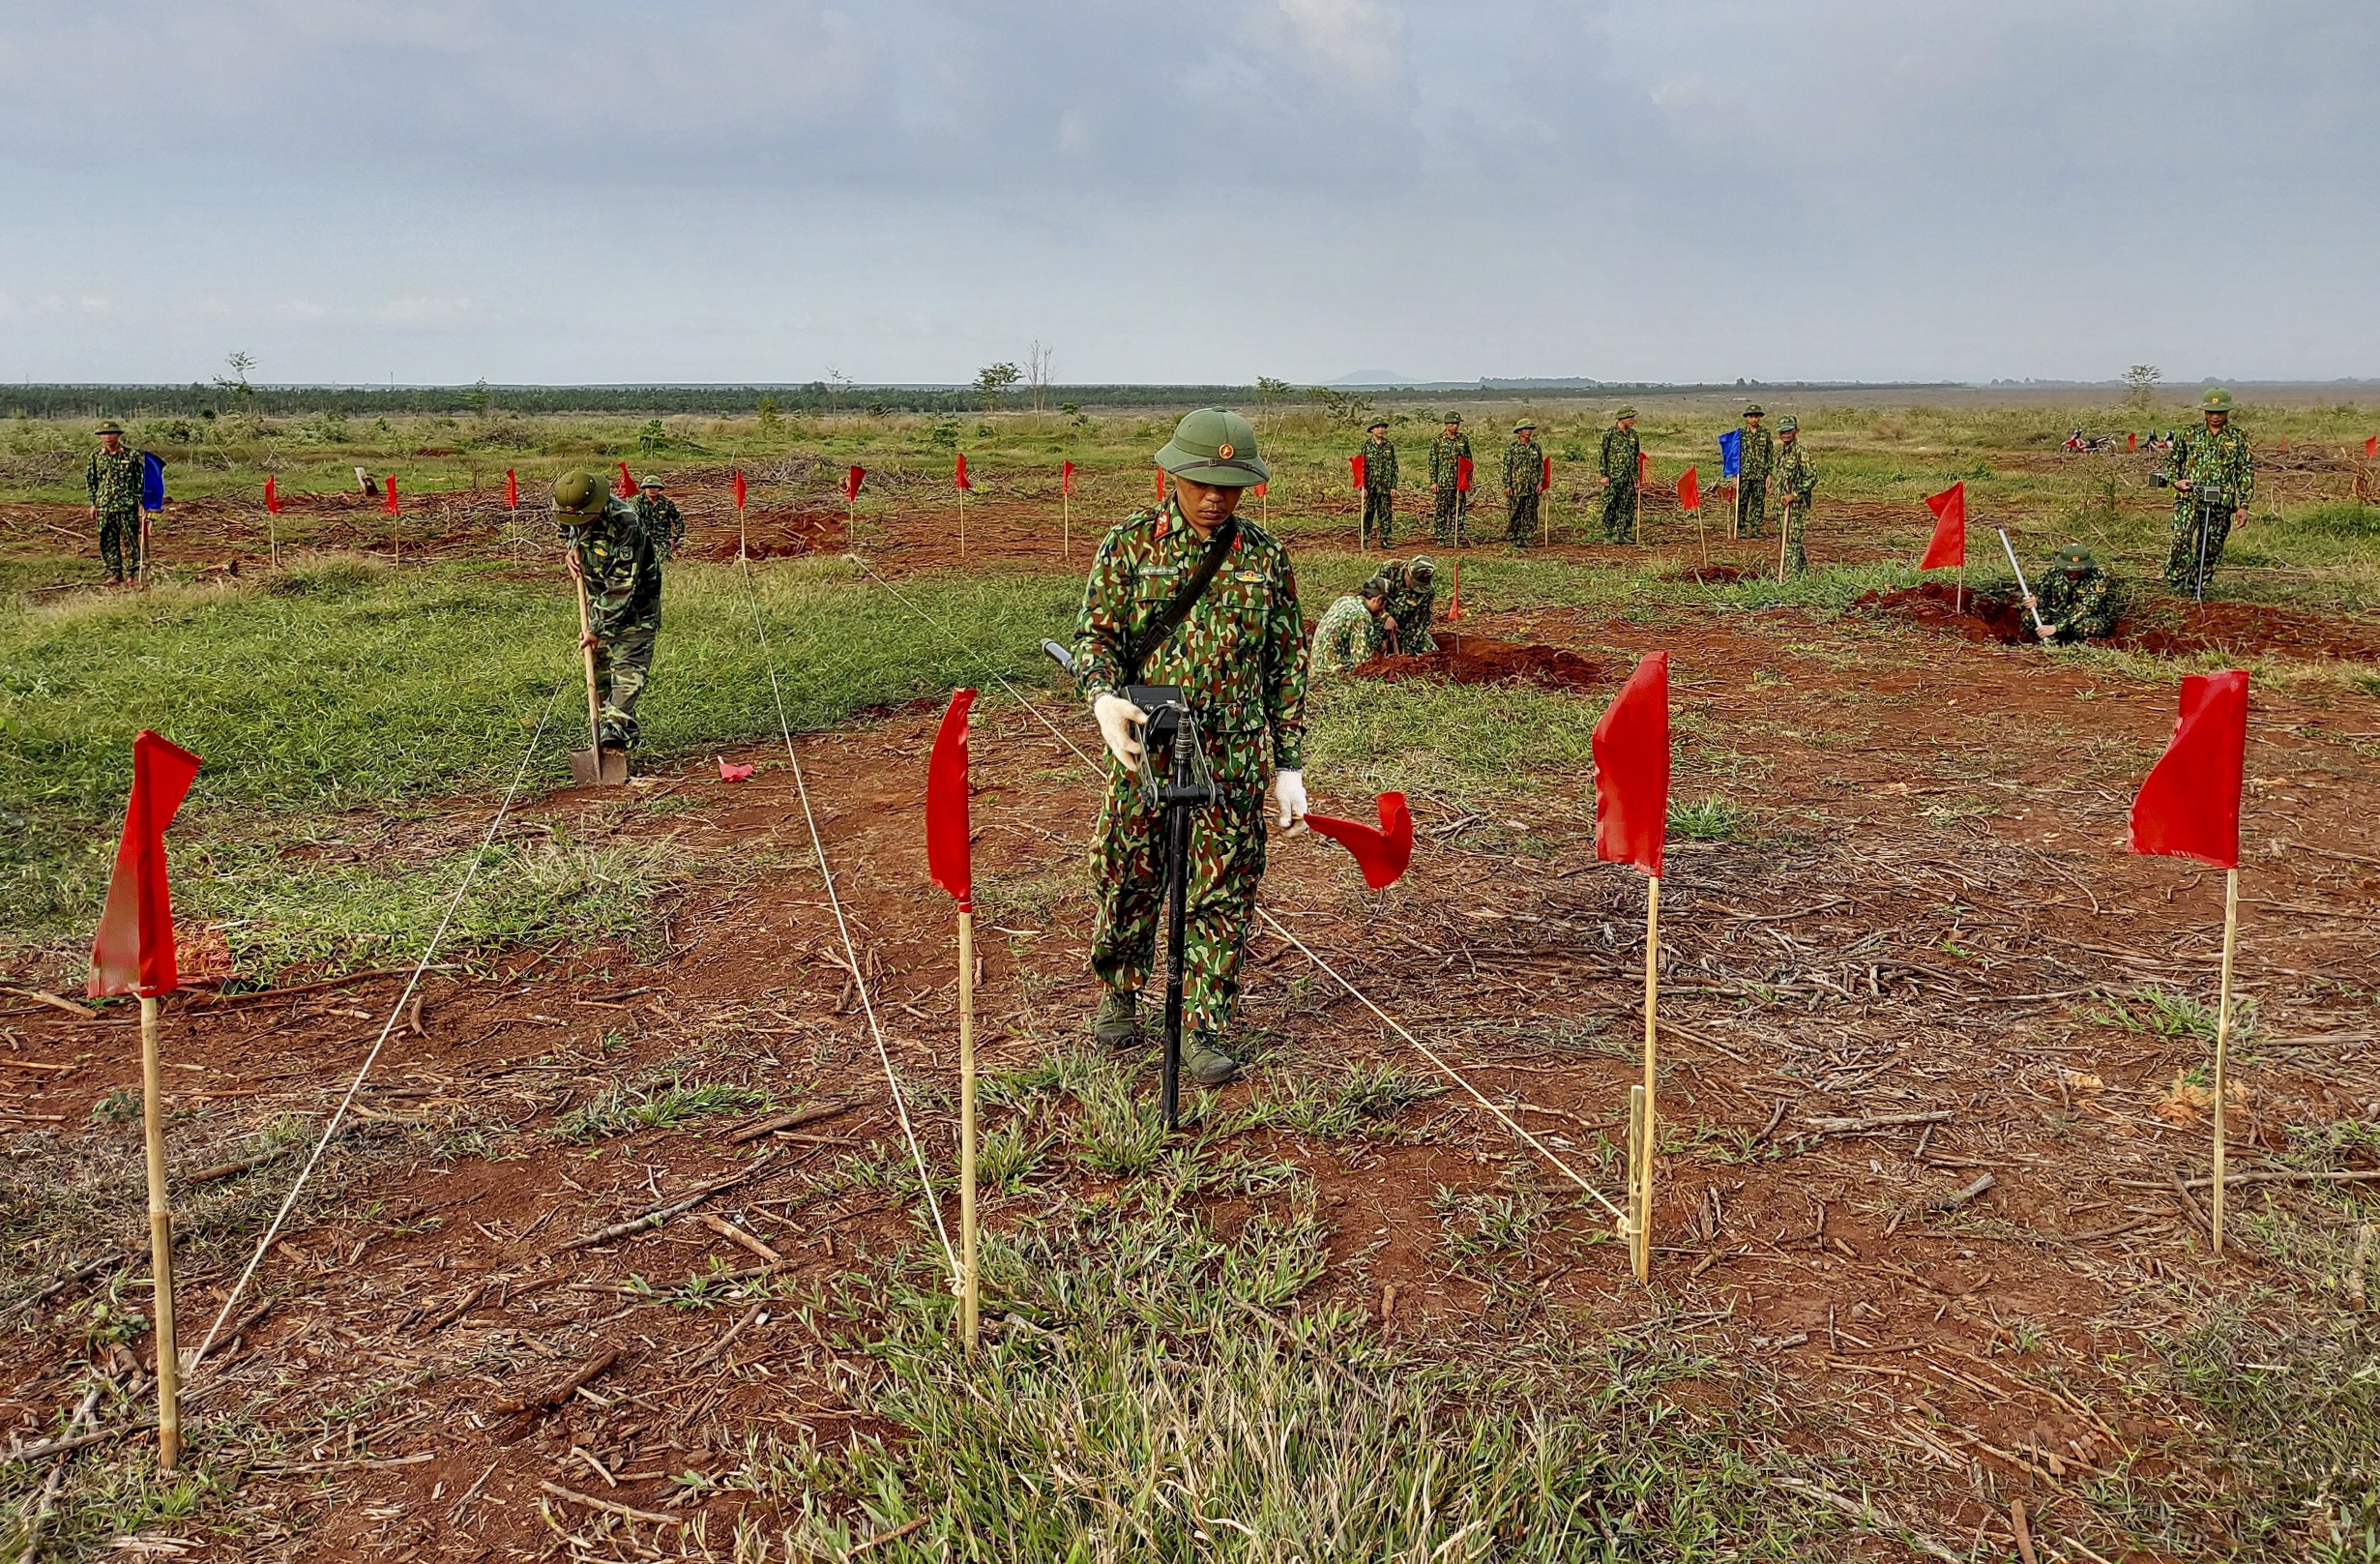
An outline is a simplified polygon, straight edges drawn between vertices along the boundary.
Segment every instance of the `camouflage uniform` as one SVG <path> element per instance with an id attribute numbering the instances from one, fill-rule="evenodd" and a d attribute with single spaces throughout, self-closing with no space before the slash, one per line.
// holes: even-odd
<path id="1" fill-rule="evenodd" d="M 1372 659 L 1382 650 L 1383 629 L 1360 596 L 1349 595 L 1336 599 L 1320 620 L 1313 634 L 1312 664 L 1315 672 L 1337 674 Z"/>
<path id="2" fill-rule="evenodd" d="M 1767 481 L 1775 463 L 1773 436 L 1768 428 L 1742 428 L 1742 450 L 1739 482 L 1739 511 L 1735 537 L 1765 537 Z"/>
<path id="3" fill-rule="evenodd" d="M 1393 442 L 1384 437 L 1366 441 L 1363 449 L 1366 465 L 1366 479 L 1362 505 L 1361 534 L 1365 546 L 1390 547 L 1393 521 L 1394 492 L 1398 477 L 1397 453 Z"/>
<path id="4" fill-rule="evenodd" d="M 635 503 L 640 521 L 653 545 L 658 561 L 667 562 L 673 559 L 675 549 L 685 539 L 687 527 L 681 511 L 672 501 L 661 495 L 646 496 L 641 491 Z"/>
<path id="5" fill-rule="evenodd" d="M 2120 582 L 2094 565 L 2072 574 L 2054 565 L 2042 577 L 2035 598 L 2042 620 L 2051 631 L 2053 641 L 2068 644 L 2105 637 L 2112 634 L 2124 613 L 2126 599 Z"/>
<path id="6" fill-rule="evenodd" d="M 600 742 L 605 745 L 634 746 L 641 733 L 633 709 L 648 680 L 661 620 L 662 543 L 649 529 L 638 505 L 615 497 L 607 500 L 601 516 L 585 516 L 557 512 L 558 532 L 574 552 L 588 592 L 589 627 L 598 638 L 596 653 L 597 691 L 601 706 Z"/>
<path id="7" fill-rule="evenodd" d="M 1602 500 L 1601 526 L 1607 542 L 1627 543 L 1635 537 L 1641 444 L 1635 431 L 1615 426 L 1602 433 L 1598 456 L 1598 472 L 1607 481 Z"/>
<path id="8" fill-rule="evenodd" d="M 140 569 L 140 504 L 143 483 L 143 457 L 127 446 L 111 454 L 103 448 L 92 453 L 86 467 L 86 484 L 91 505 L 99 512 L 100 548 L 110 578 L 121 579 Z"/>
<path id="9" fill-rule="evenodd" d="M 1461 459 L 1473 456 L 1468 436 L 1459 431 L 1451 437 L 1442 432 L 1433 440 L 1430 468 L 1434 498 L 1433 538 L 1442 546 L 1459 546 L 1463 543 L 1467 511 L 1467 494 L 1457 488 Z"/>
<path id="10" fill-rule="evenodd" d="M 2195 491 L 2200 488 L 2224 490 L 2231 503 L 2211 518 L 2205 541 L 2205 575 L 2211 578 L 2222 553 L 2231 524 L 2231 512 L 2248 509 L 2254 490 L 2254 461 L 2249 444 L 2234 424 L 2218 431 L 2202 428 L 2177 434 L 2164 470 L 2171 481 L 2190 481 L 2194 491 L 2176 493 L 2173 514 L 2173 543 L 2165 572 L 2166 582 L 2177 592 L 2191 590 L 2198 572 Z"/>
<path id="11" fill-rule="evenodd" d="M 1391 585 L 1385 613 L 1397 624 L 1393 651 L 1406 655 L 1425 655 L 1437 649 L 1429 629 L 1434 609 L 1435 575 L 1427 585 L 1418 585 L 1409 578 L 1409 565 L 1392 562 L 1380 572 Z"/>
<path id="12" fill-rule="evenodd" d="M 1508 542 L 1517 547 L 1536 545 L 1539 525 L 1540 486 L 1543 469 L 1544 451 L 1534 440 L 1523 441 L 1516 434 L 1507 445 L 1503 454 L 1503 481 L 1508 500 Z"/>
<path id="13" fill-rule="evenodd" d="M 1258 524 L 1243 516 L 1232 551 L 1188 617 L 1142 663 L 1139 683 L 1180 686 L 1193 712 L 1219 794 L 1216 803 L 1194 812 L 1190 826 L 1186 908 L 1184 1025 L 1187 1031 L 1219 1032 L 1227 1025 L 1237 994 L 1241 951 L 1266 858 L 1265 814 L 1268 769 L 1301 770 L 1309 645 L 1287 550 Z M 1161 610 L 1207 546 L 1170 499 L 1163 506 L 1136 513 L 1105 536 L 1094 560 L 1074 635 L 1078 681 L 1087 695 L 1122 689 L 1124 648 Z M 1145 804 L 1135 771 L 1111 758 L 1109 784 L 1092 855 L 1100 909 L 1091 951 L 1094 972 L 1112 990 L 1137 990 L 1150 975 L 1163 896 L 1163 811 Z"/>
<path id="14" fill-rule="evenodd" d="M 1782 496 L 1789 504 L 1780 524 L 1785 528 L 1784 551 L 1787 573 L 1800 575 L 1807 571 L 1805 538 L 1812 493 L 1818 475 L 1798 438 L 1781 448 L 1774 471 Z"/>

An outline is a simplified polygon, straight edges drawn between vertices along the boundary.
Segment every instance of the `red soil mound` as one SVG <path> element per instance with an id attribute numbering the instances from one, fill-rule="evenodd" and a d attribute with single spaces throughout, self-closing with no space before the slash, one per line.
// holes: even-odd
<path id="1" fill-rule="evenodd" d="M 2021 601 L 1969 591 L 1964 594 L 1963 612 L 1955 605 L 1956 596 L 1954 587 L 1929 581 L 1914 588 L 1867 592 L 1853 606 L 1880 611 L 1927 627 L 1943 629 L 1971 641 L 2020 644 L 2032 638 Z"/>
<path id="2" fill-rule="evenodd" d="M 839 550 L 847 546 L 846 516 L 838 511 L 754 510 L 747 515 L 746 550 L 751 558 L 796 557 L 815 552 Z M 723 537 L 708 550 L 707 557 L 714 562 L 731 562 L 738 557 L 739 540 L 731 525 Z"/>
<path id="3" fill-rule="evenodd" d="M 1550 690 L 1588 689 L 1601 674 L 1600 666 L 1571 651 L 1547 645 L 1527 645 L 1481 636 L 1442 635 L 1438 651 L 1424 655 L 1394 655 L 1378 658 L 1352 670 L 1355 675 L 1387 681 L 1436 680 L 1466 684 L 1525 683 Z"/>
<path id="4" fill-rule="evenodd" d="M 1735 583 L 1743 580 L 1767 578 L 1773 573 L 1764 569 L 1721 564 L 1705 566 L 1690 566 L 1663 574 L 1657 578 L 1662 581 L 1712 584 Z"/>
<path id="5" fill-rule="evenodd" d="M 2301 658 L 2380 661 L 2380 631 L 2357 623 L 2272 605 L 2227 602 L 2201 604 L 2157 597 L 2126 616 L 2103 644 L 2154 656 L 2177 657 L 2214 651 L 2242 658 L 2273 654 Z M 1954 588 L 1931 581 L 1915 588 L 1865 594 L 1855 605 L 1946 631 L 1972 641 L 2024 644 L 2034 641 L 2033 626 L 2021 601 L 1990 594 L 1966 593 L 1964 613 L 1953 611 Z"/>

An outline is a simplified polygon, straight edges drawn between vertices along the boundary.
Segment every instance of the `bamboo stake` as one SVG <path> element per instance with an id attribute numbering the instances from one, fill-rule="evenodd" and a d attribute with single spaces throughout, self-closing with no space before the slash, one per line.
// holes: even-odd
<path id="1" fill-rule="evenodd" d="M 960 1112 L 960 1206 L 962 1288 L 959 1311 L 959 1327 L 967 1355 L 973 1359 L 979 1352 L 980 1278 L 977 1215 L 977 1087 L 974 1043 L 974 949 L 971 909 L 962 909 L 958 915 L 958 974 L 961 1096 Z"/>
<path id="2" fill-rule="evenodd" d="M 1629 1166 L 1626 1224 L 1631 1268 L 1638 1282 L 1649 1280 L 1649 1171 L 1646 1166 L 1649 1140 L 1646 1131 L 1646 1094 L 1642 1084 L 1631 1084 L 1630 1093 L 1627 1150 Z"/>
<path id="3" fill-rule="evenodd" d="M 1707 575 L 1709 567 L 1707 532 L 1707 514 L 1700 500 L 1701 496 L 1698 491 L 1695 512 L 1697 521 L 1698 541 L 1702 569 Z"/>
<path id="4" fill-rule="evenodd" d="M 964 560 L 966 553 L 966 515 L 965 506 L 966 490 L 962 488 L 958 490 L 958 549 L 960 560 Z"/>
<path id="5" fill-rule="evenodd" d="M 739 546 L 738 558 L 739 564 L 745 563 L 748 557 L 748 538 L 746 506 L 739 504 L 737 508 L 739 530 Z M 847 520 L 847 538 L 850 525 Z"/>
<path id="6" fill-rule="evenodd" d="M 1957 568 L 1954 592 L 1954 614 L 1963 614 L 1963 583 L 1964 570 L 1963 549 L 1962 546 L 1962 556 Z"/>
<path id="7" fill-rule="evenodd" d="M 1642 1086 L 1644 1113 L 1642 1170 L 1642 1207 L 1637 1273 L 1640 1281 L 1649 1274 L 1650 1233 L 1656 1134 L 1656 1091 L 1660 876 L 1647 878 L 1648 895 L 1646 960 L 1644 988 L 1644 1078 Z"/>
<path id="8" fill-rule="evenodd" d="M 144 1132 L 146 1144 L 147 1187 L 152 1257 L 159 1405 L 160 1470 L 175 1471 L 180 1456 L 180 1364 L 173 1306 L 171 1218 L 166 1180 L 159 1035 L 159 1000 L 144 994 L 140 1000 Z"/>
<path id="9" fill-rule="evenodd" d="M 1786 580 L 1786 561 L 1792 522 L 1793 503 L 1789 496 L 1780 510 L 1779 526 L 1779 560 L 1778 570 L 1778 580 L 1780 585 Z"/>
<path id="10" fill-rule="evenodd" d="M 144 508 L 139 513 L 138 542 L 140 554 L 138 575 L 141 589 L 145 590 L 151 585 L 151 576 L 153 546 L 151 528 L 152 513 Z"/>
<path id="11" fill-rule="evenodd" d="M 596 776 L 600 782 L 602 773 L 601 702 L 599 693 L 596 649 L 584 643 L 592 633 L 588 592 L 583 576 L 577 568 L 574 546 L 571 556 L 573 579 L 577 587 L 577 599 L 590 720 L 590 748 L 596 761 Z"/>
<path id="12" fill-rule="evenodd" d="M 1071 491 L 1062 487 L 1062 564 L 1071 558 Z"/>
<path id="13" fill-rule="evenodd" d="M 2213 1127 L 2214 1131 L 2211 1225 L 2214 1250 L 2219 1254 L 2223 1242 L 2225 1142 L 2225 1077 L 2237 930 L 2238 871 L 2235 867 L 2226 872 L 2225 897 L 2225 924 L 2214 1071 Z"/>

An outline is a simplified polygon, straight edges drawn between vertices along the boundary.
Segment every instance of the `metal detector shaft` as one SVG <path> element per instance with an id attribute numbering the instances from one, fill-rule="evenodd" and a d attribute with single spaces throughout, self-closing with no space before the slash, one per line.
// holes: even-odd
<path id="1" fill-rule="evenodd" d="M 2031 610 L 2037 630 L 2046 635 L 2047 627 L 2040 615 L 2038 605 L 2025 581 L 2011 544 L 2004 529 L 1995 529 L 2015 575 L 2021 595 L 2033 604 Z"/>
<path id="2" fill-rule="evenodd" d="M 1184 1007 L 1187 878 L 1190 805 L 1176 801 L 1166 806 L 1164 869 L 1167 884 L 1167 964 L 1161 1104 L 1163 1122 L 1168 1131 L 1179 1129 L 1179 1088 L 1182 1051 L 1181 1037 Z"/>

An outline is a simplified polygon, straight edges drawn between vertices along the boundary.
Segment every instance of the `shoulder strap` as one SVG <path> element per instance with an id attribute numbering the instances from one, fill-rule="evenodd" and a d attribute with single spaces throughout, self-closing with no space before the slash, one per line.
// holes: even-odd
<path id="1" fill-rule="evenodd" d="M 1125 648 L 1122 662 L 1127 683 L 1139 683 L 1141 664 L 1182 622 L 1204 594 L 1237 539 L 1239 522 L 1236 516 L 1227 519 L 1209 541 L 1192 574 L 1180 585 L 1156 617 Z"/>

